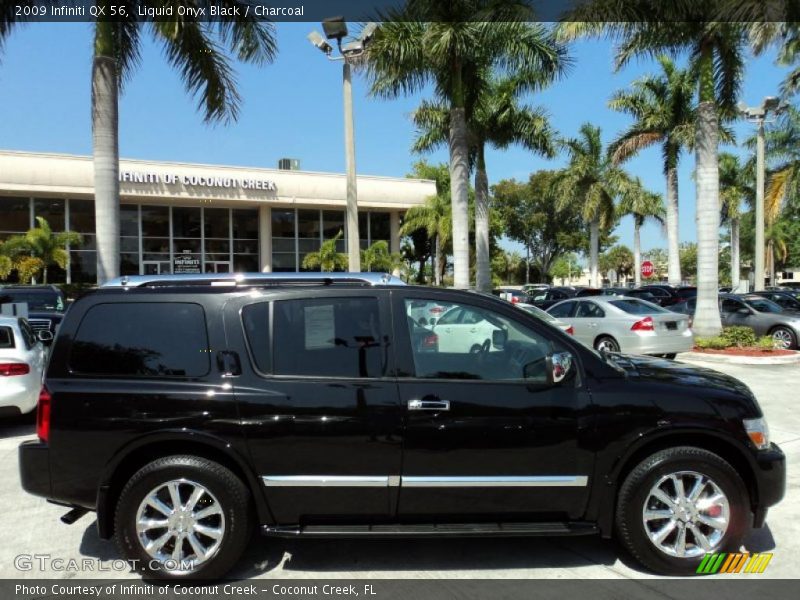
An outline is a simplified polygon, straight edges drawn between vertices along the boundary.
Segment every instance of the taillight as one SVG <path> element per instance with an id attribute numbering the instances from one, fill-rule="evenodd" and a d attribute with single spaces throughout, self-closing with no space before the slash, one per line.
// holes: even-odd
<path id="1" fill-rule="evenodd" d="M 0 363 L 0 376 L 12 376 L 25 375 L 30 373 L 30 368 L 28 364 L 24 363 Z"/>
<path id="2" fill-rule="evenodd" d="M 641 320 L 633 324 L 630 331 L 654 331 L 654 323 L 651 317 L 648 316 Z"/>
<path id="3" fill-rule="evenodd" d="M 574 329 L 571 325 L 564 331 L 570 335 L 574 335 Z"/>
<path id="4" fill-rule="evenodd" d="M 37 409 L 37 434 L 40 440 L 44 442 L 49 441 L 50 425 L 51 407 L 52 397 L 44 384 L 40 391 Z"/>
<path id="5" fill-rule="evenodd" d="M 520 298 L 516 296 L 511 296 L 511 303 L 514 304 L 518 303 L 520 302 Z"/>
<path id="6" fill-rule="evenodd" d="M 426 348 L 433 348 L 437 346 L 438 342 L 438 337 L 436 334 L 432 334 L 426 336 L 423 340 L 422 346 Z"/>

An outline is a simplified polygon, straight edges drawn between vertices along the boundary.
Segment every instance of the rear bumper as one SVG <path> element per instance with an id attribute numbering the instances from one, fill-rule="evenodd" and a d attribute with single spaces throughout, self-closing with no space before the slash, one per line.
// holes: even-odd
<path id="1" fill-rule="evenodd" d="M 620 340 L 623 347 L 622 352 L 630 354 L 669 354 L 687 352 L 693 348 L 694 340 L 691 330 L 687 329 L 679 335 L 670 335 L 648 334 L 634 335 Z"/>
<path id="2" fill-rule="evenodd" d="M 26 492 L 41 497 L 50 498 L 52 494 L 50 471 L 49 448 L 46 444 L 38 441 L 25 441 L 19 447 L 19 465 L 21 485 Z"/>
<path id="3" fill-rule="evenodd" d="M 20 377 L 11 377 L 6 381 L 0 382 L 0 407 L 13 408 L 17 408 L 20 413 L 26 414 L 31 412 L 36 408 L 38 401 L 38 390 L 29 376 L 24 376 Z"/>

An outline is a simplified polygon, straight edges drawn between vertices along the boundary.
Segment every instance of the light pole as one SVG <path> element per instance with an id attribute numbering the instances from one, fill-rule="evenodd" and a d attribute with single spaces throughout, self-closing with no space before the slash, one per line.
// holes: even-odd
<path id="1" fill-rule="evenodd" d="M 344 134 L 346 177 L 346 218 L 348 267 L 350 272 L 360 272 L 360 237 L 358 219 L 357 188 L 354 135 L 351 75 L 351 64 L 364 54 L 366 46 L 377 28 L 375 23 L 366 24 L 358 37 L 346 43 L 341 43 L 348 35 L 347 25 L 342 17 L 333 17 L 322 21 L 323 30 L 328 40 L 335 39 L 340 56 L 332 56 L 333 46 L 315 30 L 307 36 L 310 42 L 324 53 L 330 61 L 343 61 Z"/>
<path id="2" fill-rule="evenodd" d="M 765 217 L 764 204 L 765 182 L 765 156 L 764 123 L 774 121 L 778 114 L 784 111 L 786 107 L 777 97 L 767 96 L 758 107 L 747 107 L 744 103 L 739 103 L 738 108 L 743 117 L 757 126 L 756 167 L 755 236 L 754 263 L 754 291 L 760 291 L 764 290 L 765 274 Z M 769 113 L 773 114 L 772 118 L 768 119 Z"/>

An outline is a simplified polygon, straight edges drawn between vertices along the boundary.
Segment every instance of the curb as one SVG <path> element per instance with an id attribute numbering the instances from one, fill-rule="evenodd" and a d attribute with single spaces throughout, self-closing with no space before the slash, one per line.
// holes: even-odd
<path id="1" fill-rule="evenodd" d="M 702 362 L 714 363 L 746 365 L 771 365 L 794 364 L 800 364 L 800 352 L 796 352 L 792 355 L 768 357 L 729 356 L 717 354 L 710 354 L 694 352 L 685 352 L 677 355 L 676 360 L 686 360 Z"/>

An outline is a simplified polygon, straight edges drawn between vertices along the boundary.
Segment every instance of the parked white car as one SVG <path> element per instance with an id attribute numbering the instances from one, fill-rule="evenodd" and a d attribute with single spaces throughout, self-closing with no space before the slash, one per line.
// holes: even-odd
<path id="1" fill-rule="evenodd" d="M 474 353 L 498 350 L 494 345 L 494 333 L 502 328 L 489 322 L 480 311 L 464 306 L 456 306 L 446 311 L 431 329 L 438 339 L 438 351 L 442 353 Z"/>
<path id="2" fill-rule="evenodd" d="M 36 407 L 40 391 L 45 360 L 45 348 L 26 320 L 22 318 L 0 316 L 0 414 L 24 414 L 33 411 Z"/>

